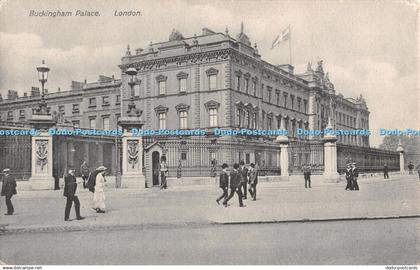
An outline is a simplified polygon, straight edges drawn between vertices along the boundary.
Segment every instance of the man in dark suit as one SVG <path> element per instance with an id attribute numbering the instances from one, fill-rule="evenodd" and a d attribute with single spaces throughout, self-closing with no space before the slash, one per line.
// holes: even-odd
<path id="1" fill-rule="evenodd" d="M 305 165 L 304 164 L 303 169 L 305 184 L 305 188 L 311 188 L 311 166 L 309 165 Z"/>
<path id="2" fill-rule="evenodd" d="M 3 169 L 2 186 L 1 196 L 5 196 L 5 198 L 7 209 L 7 213 L 4 214 L 7 215 L 13 215 L 14 211 L 14 208 L 11 199 L 13 195 L 17 194 L 16 187 L 16 182 L 14 177 L 10 174 L 10 169 L 8 168 Z"/>
<path id="3" fill-rule="evenodd" d="M 85 160 L 84 162 L 83 160 L 83 162 L 80 168 L 80 172 L 82 176 L 83 182 L 83 188 L 87 188 L 88 176 L 89 178 L 90 170 L 88 165 Z"/>
<path id="4" fill-rule="evenodd" d="M 69 218 L 71 207 L 73 202 L 74 202 L 77 220 L 81 220 L 85 218 L 80 215 L 80 203 L 77 196 L 75 195 L 77 188 L 77 184 L 75 174 L 75 170 L 73 169 L 69 169 L 69 171 L 64 180 L 65 180 L 64 194 L 63 195 L 68 198 L 67 199 L 65 210 L 65 216 L 64 220 L 67 221 L 71 221 Z"/>
<path id="5" fill-rule="evenodd" d="M 240 174 L 238 170 L 239 169 L 239 165 L 240 164 L 236 163 L 233 165 L 233 169 L 230 174 L 230 193 L 228 197 L 224 200 L 223 204 L 226 208 L 227 206 L 227 202 L 233 197 L 235 192 L 237 193 L 239 201 L 239 205 L 240 207 L 244 207 L 242 199 L 243 194 L 242 193 L 241 189 Z"/>
<path id="6" fill-rule="evenodd" d="M 357 190 L 357 191 L 359 190 L 359 186 L 357 181 L 359 174 L 358 168 L 356 167 L 356 163 L 352 163 L 352 176 L 353 190 Z"/>
<path id="7" fill-rule="evenodd" d="M 346 169 L 345 174 L 347 182 L 347 184 L 345 190 L 353 190 L 352 179 L 352 170 L 351 165 L 352 164 L 348 163 Z"/>
<path id="8" fill-rule="evenodd" d="M 384 175 L 384 179 L 389 179 L 389 173 L 388 175 L 389 170 L 387 165 L 385 164 L 384 163 L 383 171 Z"/>
<path id="9" fill-rule="evenodd" d="M 228 186 L 229 182 L 227 170 L 228 166 L 225 162 L 222 166 L 222 172 L 220 173 L 219 182 L 219 187 L 223 190 L 223 194 L 219 197 L 216 200 L 217 204 L 219 204 L 220 200 L 224 199 L 225 200 L 228 196 Z"/>
<path id="10" fill-rule="evenodd" d="M 241 191 L 243 194 L 243 199 L 247 200 L 247 190 L 248 174 L 248 170 L 245 166 L 244 161 L 241 161 L 240 164 L 239 175 L 240 173 L 240 181 L 242 190 Z"/>
<path id="11" fill-rule="evenodd" d="M 249 192 L 251 195 L 253 201 L 257 200 L 256 199 L 256 186 L 258 182 L 258 173 L 256 169 L 255 168 L 255 164 L 253 163 L 250 164 L 250 169 L 248 170 L 249 182 Z"/>

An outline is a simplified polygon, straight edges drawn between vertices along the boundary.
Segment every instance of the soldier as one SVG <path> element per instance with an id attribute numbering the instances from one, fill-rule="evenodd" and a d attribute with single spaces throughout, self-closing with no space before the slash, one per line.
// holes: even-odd
<path id="1" fill-rule="evenodd" d="M 256 201 L 256 186 L 258 182 L 258 173 L 256 169 L 255 168 L 255 164 L 253 163 L 250 164 L 250 168 L 248 171 L 249 180 L 249 184 L 250 188 L 249 187 L 249 192 L 251 196 L 253 201 Z"/>
<path id="2" fill-rule="evenodd" d="M 219 204 L 220 200 L 223 199 L 225 200 L 228 196 L 228 187 L 229 181 L 228 177 L 229 177 L 227 172 L 228 164 L 224 163 L 222 166 L 222 171 L 220 174 L 219 183 L 219 187 L 223 190 L 223 194 L 219 197 L 216 200 L 217 204 Z"/>
<path id="3" fill-rule="evenodd" d="M 410 161 L 408 167 L 410 176 L 411 175 L 415 174 L 413 173 L 414 165 L 413 166 L 412 161 Z"/>
<path id="4" fill-rule="evenodd" d="M 17 194 L 16 187 L 16 181 L 14 177 L 10 174 L 10 169 L 8 168 L 3 169 L 2 186 L 1 196 L 5 196 L 5 200 L 7 208 L 7 213 L 4 214 L 7 215 L 13 215 L 14 211 L 14 209 L 13 205 L 11 201 L 12 196 Z"/>
<path id="5" fill-rule="evenodd" d="M 161 184 L 160 189 L 167 189 L 167 182 L 168 168 L 166 162 L 166 157 L 163 156 L 161 160 L 160 169 L 159 168 L 161 179 Z"/>
<path id="6" fill-rule="evenodd" d="M 384 179 L 389 179 L 389 173 L 388 175 L 389 169 L 387 165 L 388 164 L 384 164 L 383 171 L 384 175 Z"/>
<path id="7" fill-rule="evenodd" d="M 347 183 L 345 190 L 353 190 L 352 179 L 352 170 L 351 165 L 349 162 L 346 166 L 346 170 L 345 172 Z"/>
<path id="8" fill-rule="evenodd" d="M 247 200 L 247 190 L 248 174 L 248 170 L 245 166 L 244 161 L 241 161 L 240 164 L 239 175 L 240 173 L 240 181 L 242 190 L 241 190 L 243 194 L 243 199 Z"/>
<path id="9" fill-rule="evenodd" d="M 223 204 L 226 208 L 227 206 L 227 202 L 233 197 L 235 192 L 237 193 L 239 201 L 239 205 L 240 207 L 244 207 L 242 199 L 243 194 L 242 193 L 241 189 L 240 174 L 238 170 L 239 169 L 239 165 L 240 164 L 236 163 L 233 165 L 233 169 L 230 173 L 230 193 L 228 197 L 224 200 Z"/>
<path id="10" fill-rule="evenodd" d="M 77 188 L 77 183 L 75 175 L 75 170 L 73 169 L 69 169 L 68 173 L 65 177 L 64 181 L 65 181 L 64 191 L 63 195 L 68 198 L 67 199 L 65 209 L 65 215 L 64 220 L 66 221 L 70 221 L 69 217 L 71 209 L 73 202 L 74 202 L 77 220 L 81 220 L 85 218 L 80 215 L 80 202 L 78 198 L 79 197 L 75 195 Z"/>
<path id="11" fill-rule="evenodd" d="M 359 172 L 356 166 L 356 163 L 352 163 L 352 182 L 353 190 L 359 190 L 359 186 L 357 181 L 359 174 Z"/>
<path id="12" fill-rule="evenodd" d="M 311 169 L 310 165 L 304 165 L 303 168 L 305 184 L 305 188 L 311 188 Z"/>
<path id="13" fill-rule="evenodd" d="M 89 166 L 87 165 L 86 161 L 83 161 L 83 162 L 80 168 L 80 172 L 83 180 L 83 188 L 87 188 L 87 183 L 90 172 Z"/>

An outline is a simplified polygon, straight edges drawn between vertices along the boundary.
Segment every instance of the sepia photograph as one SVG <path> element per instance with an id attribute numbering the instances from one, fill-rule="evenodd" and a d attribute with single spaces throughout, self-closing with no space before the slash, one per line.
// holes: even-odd
<path id="1" fill-rule="evenodd" d="M 293 0 L 88 0 L 0 0 L 0 268 L 5 269 L 63 269 L 67 266 L 79 268 L 114 269 L 144 266 L 261 266 L 321 268 L 325 267 L 417 270 L 420 263 L 420 154 L 419 2 L 414 0 L 359 1 Z"/>

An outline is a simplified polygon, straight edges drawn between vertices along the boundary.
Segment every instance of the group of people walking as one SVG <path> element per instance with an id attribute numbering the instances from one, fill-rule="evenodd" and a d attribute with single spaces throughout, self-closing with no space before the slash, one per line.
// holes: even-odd
<path id="1" fill-rule="evenodd" d="M 357 166 L 356 168 L 356 163 L 352 162 L 354 163 L 348 163 L 346 167 L 345 176 L 346 176 L 347 184 L 345 188 L 345 190 L 359 190 L 359 186 L 357 180 L 359 176 L 359 172 Z"/>
<path id="2" fill-rule="evenodd" d="M 75 210 L 76 214 L 76 220 L 81 220 L 85 218 L 80 215 L 80 202 L 76 194 L 77 188 L 79 184 L 83 184 L 83 188 L 88 188 L 93 194 L 93 209 L 98 213 L 105 213 L 105 198 L 106 200 L 104 189 L 106 182 L 105 175 L 107 168 L 103 166 L 98 167 L 94 172 L 90 172 L 89 168 L 85 162 L 82 163 L 81 170 L 82 178 L 81 182 L 78 182 L 75 173 L 75 169 L 70 168 L 64 178 L 64 191 L 63 195 L 67 198 L 65 209 L 64 221 L 71 221 L 69 217 L 72 205 L 74 203 Z"/>
<path id="3" fill-rule="evenodd" d="M 253 201 L 255 201 L 257 192 L 256 188 L 258 181 L 258 172 L 253 163 L 247 168 L 242 160 L 239 165 L 238 163 L 233 164 L 233 169 L 228 173 L 228 164 L 224 163 L 222 166 L 222 170 L 219 177 L 219 186 L 223 192 L 215 201 L 219 204 L 223 200 L 222 204 L 226 207 L 228 206 L 228 202 L 236 193 L 238 197 L 239 205 L 240 207 L 244 207 L 243 200 L 247 200 L 247 191 L 248 191 Z"/>

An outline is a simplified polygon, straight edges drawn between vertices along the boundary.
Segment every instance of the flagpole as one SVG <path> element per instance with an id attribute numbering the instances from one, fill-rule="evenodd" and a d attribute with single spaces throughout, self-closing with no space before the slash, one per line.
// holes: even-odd
<path id="1" fill-rule="evenodd" d="M 289 64 L 292 65 L 292 56 L 291 41 L 291 32 L 290 23 L 289 26 Z"/>

